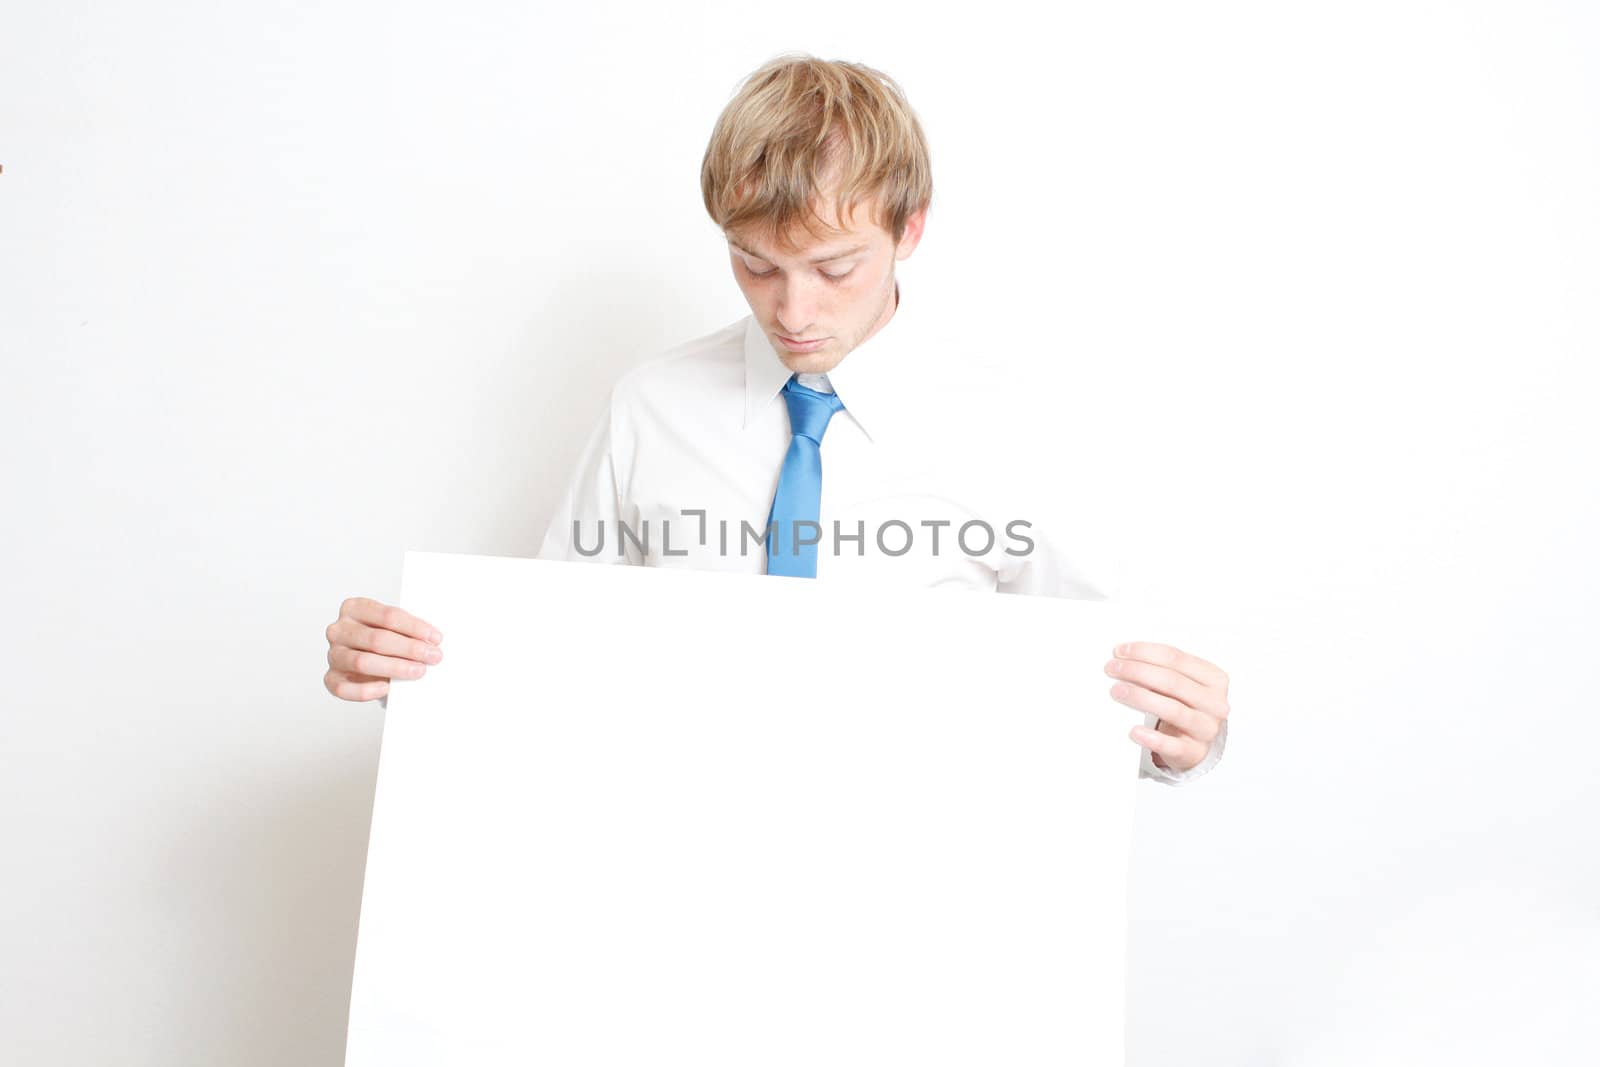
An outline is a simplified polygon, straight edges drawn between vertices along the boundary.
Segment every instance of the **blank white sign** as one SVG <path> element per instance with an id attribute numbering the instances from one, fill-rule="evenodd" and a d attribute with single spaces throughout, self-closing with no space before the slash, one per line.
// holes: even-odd
<path id="1" fill-rule="evenodd" d="M 1137 717 L 1111 700 L 1102 666 L 1126 631 L 1109 603 L 914 589 L 859 589 L 795 579 L 415 552 L 406 555 L 400 604 L 442 629 L 446 659 L 418 682 L 395 685 L 389 698 L 359 933 L 347 1065 L 759 1065 L 1122 1064 L 1126 885 L 1139 752 L 1126 733 Z"/>

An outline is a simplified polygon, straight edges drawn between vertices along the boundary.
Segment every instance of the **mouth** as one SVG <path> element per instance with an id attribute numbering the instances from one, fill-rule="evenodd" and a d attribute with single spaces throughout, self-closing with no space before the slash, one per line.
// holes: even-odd
<path id="1" fill-rule="evenodd" d="M 791 352 L 813 352 L 829 339 L 823 338 L 805 341 L 801 341 L 789 338 L 782 335 L 777 335 L 781 344 Z"/>

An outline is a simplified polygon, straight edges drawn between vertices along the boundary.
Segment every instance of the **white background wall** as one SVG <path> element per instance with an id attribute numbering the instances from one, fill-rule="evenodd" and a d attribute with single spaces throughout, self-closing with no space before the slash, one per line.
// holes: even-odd
<path id="1" fill-rule="evenodd" d="M 0 20 L 0 663 L 0 1062 L 22 1064 L 337 1064 L 340 1057 L 382 709 L 334 702 L 321 688 L 325 626 L 347 594 L 394 598 L 404 548 L 529 555 L 608 383 L 637 357 L 727 324 L 745 311 L 697 192 L 698 161 L 715 116 L 744 72 L 785 49 L 862 60 L 902 81 L 934 144 L 936 208 L 908 275 L 958 317 L 993 320 L 994 358 L 1017 361 L 1019 393 L 1059 408 L 1062 476 L 1103 486 L 1103 520 L 1122 530 L 1128 593 L 1158 611 L 1211 624 L 1208 654 L 1233 674 L 1233 735 L 1218 773 L 1189 788 L 1142 787 L 1131 953 L 1130 1062 L 1253 1065 L 1549 1062 L 1582 1049 L 1577 1013 L 1600 999 L 1600 699 L 1596 695 L 1600 443 L 1594 421 L 1600 268 L 1600 21 L 1592 4 L 1382 2 L 1049 5 L 944 12 L 916 5 L 602 5 L 322 3 L 11 3 Z"/>

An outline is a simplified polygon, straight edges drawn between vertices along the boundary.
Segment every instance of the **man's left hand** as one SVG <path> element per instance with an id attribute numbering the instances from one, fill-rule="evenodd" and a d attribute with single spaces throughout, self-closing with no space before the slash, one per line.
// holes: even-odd
<path id="1" fill-rule="evenodd" d="M 1130 730 L 1130 738 L 1151 751 L 1156 765 L 1179 772 L 1194 768 L 1205 759 L 1229 712 L 1227 675 L 1214 664 L 1169 645 L 1139 641 L 1118 645 L 1104 672 L 1120 680 L 1110 688 L 1111 696 L 1125 705 L 1159 716 L 1156 730 L 1140 725 Z"/>

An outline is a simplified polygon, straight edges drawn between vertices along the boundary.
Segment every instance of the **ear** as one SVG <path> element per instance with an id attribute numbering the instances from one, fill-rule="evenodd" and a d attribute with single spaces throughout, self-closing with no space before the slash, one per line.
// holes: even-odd
<path id="1" fill-rule="evenodd" d="M 894 254 L 897 260 L 905 260 L 910 256 L 920 242 L 925 226 L 928 205 L 926 204 L 907 217 L 904 232 Z"/>

